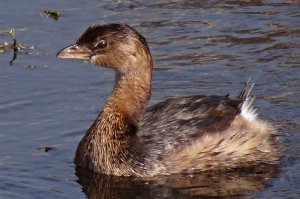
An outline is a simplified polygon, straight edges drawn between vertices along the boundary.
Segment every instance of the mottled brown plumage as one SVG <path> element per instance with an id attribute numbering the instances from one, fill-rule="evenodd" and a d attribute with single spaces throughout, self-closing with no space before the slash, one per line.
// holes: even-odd
<path id="1" fill-rule="evenodd" d="M 113 91 L 97 118 L 79 144 L 76 153 L 75 160 L 76 166 L 101 173 L 120 176 L 138 176 L 142 177 L 194 171 L 217 170 L 240 167 L 263 163 L 276 164 L 280 155 L 273 137 L 275 130 L 270 124 L 259 119 L 251 106 L 252 99 L 248 96 L 251 88 L 247 83 L 236 99 L 228 96 L 194 96 L 174 98 L 166 100 L 146 109 L 147 102 L 150 96 L 151 89 L 152 59 L 146 40 L 136 30 L 125 24 L 108 24 L 89 27 L 80 37 L 74 45 L 65 48 L 58 53 L 58 57 L 88 60 L 93 64 L 111 68 L 117 72 Z"/>

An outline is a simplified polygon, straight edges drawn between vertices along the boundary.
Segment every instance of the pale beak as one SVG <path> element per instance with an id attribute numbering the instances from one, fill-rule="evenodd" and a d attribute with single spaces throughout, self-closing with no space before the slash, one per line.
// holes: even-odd
<path id="1" fill-rule="evenodd" d="M 78 59 L 85 60 L 89 60 L 92 55 L 92 51 L 88 48 L 87 47 L 75 44 L 64 48 L 58 52 L 56 56 L 60 58 Z"/>

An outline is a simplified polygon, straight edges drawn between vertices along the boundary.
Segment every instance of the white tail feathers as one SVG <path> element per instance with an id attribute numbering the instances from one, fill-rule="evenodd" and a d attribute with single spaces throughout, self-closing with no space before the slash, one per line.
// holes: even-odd
<path id="1" fill-rule="evenodd" d="M 256 119 L 258 114 L 257 114 L 256 110 L 252 107 L 252 103 L 255 98 L 250 96 L 250 93 L 253 88 L 254 84 L 254 82 L 247 90 L 246 97 L 244 101 L 241 109 L 241 113 L 242 117 L 249 121 L 250 122 Z M 248 85 L 249 81 L 246 83 L 246 87 Z"/>
<path id="2" fill-rule="evenodd" d="M 241 113 L 242 117 L 249 121 L 250 122 L 256 119 L 258 114 L 257 114 L 256 110 L 252 107 L 252 103 L 254 99 L 254 97 L 248 97 L 244 102 L 241 109 Z"/>

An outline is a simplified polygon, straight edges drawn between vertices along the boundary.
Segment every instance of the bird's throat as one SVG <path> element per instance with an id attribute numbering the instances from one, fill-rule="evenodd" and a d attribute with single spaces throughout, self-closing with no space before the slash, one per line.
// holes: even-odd
<path id="1" fill-rule="evenodd" d="M 129 121 L 133 124 L 137 126 L 139 122 L 143 117 L 146 106 L 150 96 L 151 88 L 151 72 L 147 73 L 141 73 L 137 71 L 126 74 L 121 74 L 117 73 L 116 76 L 115 86 L 111 95 L 108 99 L 104 106 L 104 110 L 109 109 L 113 109 L 118 112 L 124 118 Z"/>

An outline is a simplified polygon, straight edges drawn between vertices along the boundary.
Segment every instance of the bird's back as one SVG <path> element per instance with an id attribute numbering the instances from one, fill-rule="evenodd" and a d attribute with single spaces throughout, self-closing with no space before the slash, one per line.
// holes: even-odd
<path id="1" fill-rule="evenodd" d="M 147 109 L 144 118 L 141 122 L 139 127 L 138 136 L 146 142 L 149 146 L 154 145 L 150 148 L 157 150 L 157 153 L 162 153 L 183 145 L 188 145 L 194 140 L 199 138 L 205 134 L 209 133 L 220 132 L 229 127 L 233 120 L 240 112 L 240 106 L 243 101 L 239 99 L 231 99 L 227 96 L 210 96 L 198 95 L 196 96 L 192 96 L 175 98 L 171 98 L 157 104 Z"/>
<path id="2" fill-rule="evenodd" d="M 151 158 L 153 163 L 159 165 L 164 162 L 165 173 L 171 171 L 176 173 L 184 170 L 197 169 L 201 170 L 220 169 L 222 166 L 227 167 L 237 167 L 245 163 L 250 164 L 256 161 L 264 161 L 267 163 L 275 162 L 278 157 L 278 152 L 273 137 L 275 131 L 268 123 L 256 118 L 255 112 L 250 108 L 251 99 L 249 96 L 250 88 L 247 84 L 236 98 L 231 98 L 228 96 L 206 96 L 202 95 L 174 98 L 168 99 L 153 106 L 148 108 L 142 121 L 141 121 L 137 135 L 145 151 L 148 151 L 147 156 Z M 244 116 L 248 114 L 253 115 L 254 121 Z"/>

